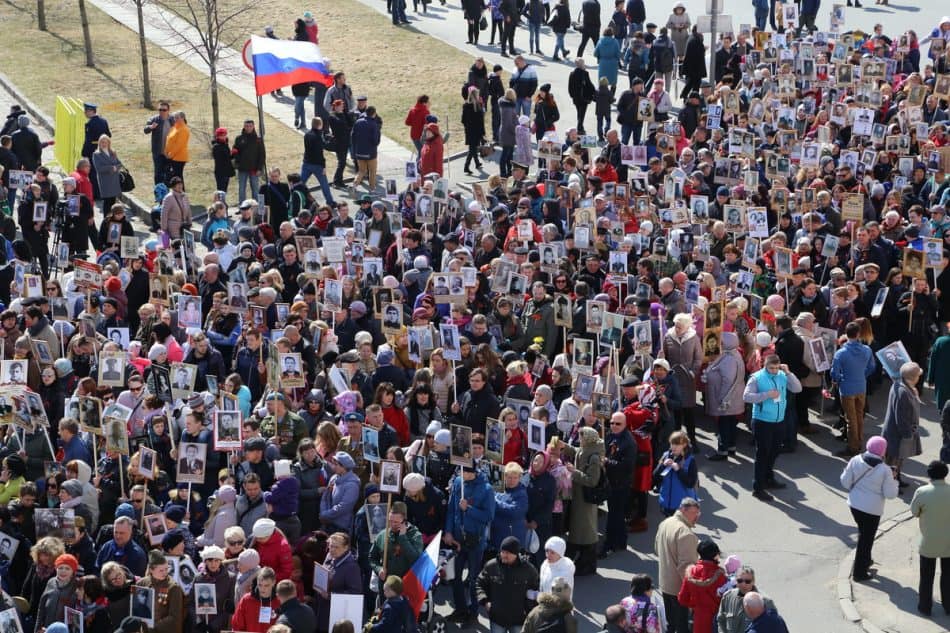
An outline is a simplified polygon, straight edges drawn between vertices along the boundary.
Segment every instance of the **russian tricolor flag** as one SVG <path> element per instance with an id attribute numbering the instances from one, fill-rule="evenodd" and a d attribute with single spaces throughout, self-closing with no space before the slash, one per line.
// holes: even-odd
<path id="1" fill-rule="evenodd" d="M 318 46 L 308 41 L 280 40 L 257 36 L 251 36 L 251 54 L 257 95 L 263 95 L 284 87 L 299 83 L 314 82 L 329 86 L 333 84 L 333 79 L 320 52 Z"/>
<path id="2" fill-rule="evenodd" d="M 425 599 L 425 595 L 429 590 L 438 572 L 438 564 L 441 540 L 441 530 L 432 540 L 421 555 L 413 565 L 411 569 L 403 578 L 403 595 L 409 603 L 417 619 Z"/>

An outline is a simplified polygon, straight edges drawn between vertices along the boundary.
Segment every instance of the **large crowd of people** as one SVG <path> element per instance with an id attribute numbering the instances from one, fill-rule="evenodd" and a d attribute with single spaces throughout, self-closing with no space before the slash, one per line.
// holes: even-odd
<path id="1" fill-rule="evenodd" d="M 774 600 L 756 587 L 755 571 L 694 530 L 700 523 L 699 472 L 737 457 L 741 427 L 752 433 L 755 465 L 746 471 L 749 503 L 769 503 L 789 485 L 776 475 L 776 459 L 799 450 L 797 436 L 831 432 L 841 440 L 842 484 L 858 531 L 853 581 L 873 576 L 872 544 L 886 501 L 902 494 L 904 460 L 931 453 L 930 484 L 916 490 L 911 509 L 922 521 L 920 612 L 930 615 L 936 560 L 950 558 L 945 531 L 950 499 L 944 492 L 950 446 L 950 319 L 948 134 L 950 16 L 926 34 L 853 31 L 833 17 L 830 32 L 814 27 L 819 2 L 755 7 L 756 25 L 717 41 L 715 83 L 705 80 L 704 41 L 679 4 L 657 35 L 639 0 L 622 3 L 602 34 L 596 0 L 582 2 L 582 41 L 570 82 L 577 126 L 564 125 L 550 86 L 512 45 L 520 14 L 527 18 L 531 52 L 539 54 L 542 23 L 550 23 L 563 56 L 568 3 L 463 2 L 472 42 L 488 24 L 516 65 L 507 84 L 479 58 L 466 78 L 462 119 L 468 158 L 485 178 L 456 183 L 443 178 L 443 136 L 423 94 L 405 118 L 417 152 L 405 184 L 376 187 L 381 121 L 366 95 L 355 95 L 342 71 L 315 100 L 317 115 L 305 126 L 310 85 L 293 86 L 298 126 L 305 131 L 302 167 L 266 165 L 265 143 L 249 119 L 233 142 L 218 128 L 212 148 L 217 192 L 200 227 L 187 195 L 190 133 L 185 115 L 163 102 L 143 130 L 152 154 L 156 202 L 149 239 L 140 239 L 120 198 L 132 182 L 97 104 L 86 103 L 86 138 L 76 170 L 60 179 L 42 164 L 42 144 L 27 115 L 14 105 L 0 134 L 4 214 L 0 214 L 0 574 L 2 631 L 123 633 L 260 632 L 409 633 L 420 625 L 419 563 L 437 538 L 452 571 L 436 600 L 449 600 L 452 623 L 469 628 L 486 614 L 493 633 L 577 631 L 573 589 L 597 573 L 598 561 L 628 549 L 628 534 L 650 531 L 651 503 L 666 517 L 653 527 L 659 575 L 633 574 L 629 593 L 603 613 L 610 633 L 787 632 Z M 929 384 L 943 416 L 943 446 L 920 442 L 920 405 Z M 887 389 L 887 414 L 879 431 L 863 428 L 868 394 Z M 296 23 L 296 38 L 317 42 L 316 20 L 308 13 Z M 595 83 L 580 58 L 589 39 L 599 62 Z M 701 455 L 697 428 L 715 432 L 715 450 Z M 597 133 L 583 129 L 589 104 L 596 106 Z M 405 1 L 391 0 L 394 23 L 405 21 Z M 336 153 L 336 174 L 328 179 L 326 153 Z M 354 166 L 352 210 L 344 179 Z M 496 147 L 498 174 L 484 170 Z M 829 425 L 811 410 L 836 411 Z M 316 175 L 322 203 L 307 184 Z M 678 73 L 684 91 L 669 95 Z"/>

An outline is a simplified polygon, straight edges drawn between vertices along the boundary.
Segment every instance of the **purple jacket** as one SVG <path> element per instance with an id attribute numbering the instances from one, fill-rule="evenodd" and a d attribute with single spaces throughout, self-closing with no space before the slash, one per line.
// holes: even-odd
<path id="1" fill-rule="evenodd" d="M 271 510 L 270 517 L 276 519 L 285 518 L 297 513 L 299 509 L 299 501 L 300 485 L 299 480 L 295 477 L 285 477 L 275 482 L 272 486 L 270 491 L 264 493 L 264 501 L 271 506 Z"/>

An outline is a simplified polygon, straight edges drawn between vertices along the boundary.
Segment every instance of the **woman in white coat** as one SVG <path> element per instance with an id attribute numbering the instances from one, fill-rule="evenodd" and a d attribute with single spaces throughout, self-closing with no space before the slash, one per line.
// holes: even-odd
<path id="1" fill-rule="evenodd" d="M 898 494 L 898 483 L 893 469 L 885 464 L 884 459 L 887 449 L 887 440 L 880 436 L 874 436 L 868 440 L 865 452 L 852 458 L 848 463 L 840 477 L 841 484 L 849 492 L 848 502 L 859 532 L 852 577 L 856 581 L 865 581 L 871 578 L 870 570 L 872 546 L 884 508 L 885 500 L 896 498 Z"/>
<path id="2" fill-rule="evenodd" d="M 566 548 L 565 540 L 556 536 L 552 536 L 544 543 L 545 559 L 541 566 L 539 574 L 539 592 L 551 592 L 553 583 L 556 578 L 563 578 L 573 589 L 574 583 L 575 566 L 573 560 L 565 556 Z"/>

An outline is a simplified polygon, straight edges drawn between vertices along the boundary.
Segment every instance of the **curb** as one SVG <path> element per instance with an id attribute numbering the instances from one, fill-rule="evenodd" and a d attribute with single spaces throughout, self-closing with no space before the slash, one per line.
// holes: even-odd
<path id="1" fill-rule="evenodd" d="M 861 616 L 854 602 L 851 575 L 854 557 L 853 549 L 840 561 L 837 576 L 837 595 L 842 614 L 846 620 L 859 625 L 865 633 L 887 633 Z M 882 522 L 875 537 L 876 541 L 898 526 L 914 518 L 909 510 L 905 510 Z"/>
<path id="2" fill-rule="evenodd" d="M 23 94 L 18 88 L 4 73 L 0 72 L 0 86 L 12 95 L 37 124 L 54 136 L 55 132 L 55 119 L 48 114 Z M 128 207 L 132 209 L 146 226 L 151 226 L 151 206 L 145 203 L 133 195 L 126 193 L 122 193 L 120 198 Z"/>

